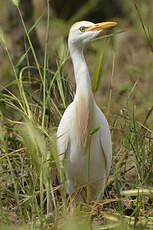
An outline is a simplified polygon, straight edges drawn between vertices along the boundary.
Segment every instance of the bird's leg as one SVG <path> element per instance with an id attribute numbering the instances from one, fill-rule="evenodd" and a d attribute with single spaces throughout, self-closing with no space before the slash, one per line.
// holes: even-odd
<path id="1" fill-rule="evenodd" d="M 105 180 L 101 181 L 103 182 L 98 182 L 96 188 L 96 197 L 97 201 L 101 201 L 103 199 L 104 189 L 105 184 Z"/>
<path id="2" fill-rule="evenodd" d="M 66 186 L 66 190 L 67 194 L 72 194 L 74 191 L 74 187 L 73 180 L 67 178 L 69 177 L 67 175 Z"/>
<path id="3" fill-rule="evenodd" d="M 89 183 L 91 184 L 87 185 L 87 201 L 90 202 L 91 200 L 95 200 L 96 198 L 96 184 L 94 183 Z"/>

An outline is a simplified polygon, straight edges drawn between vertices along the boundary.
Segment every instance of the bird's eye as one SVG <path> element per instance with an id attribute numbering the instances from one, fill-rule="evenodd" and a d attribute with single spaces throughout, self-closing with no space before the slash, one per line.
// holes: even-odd
<path id="1" fill-rule="evenodd" d="M 78 29 L 82 32 L 85 32 L 86 31 L 86 27 L 82 27 L 84 26 L 80 27 L 80 29 Z"/>

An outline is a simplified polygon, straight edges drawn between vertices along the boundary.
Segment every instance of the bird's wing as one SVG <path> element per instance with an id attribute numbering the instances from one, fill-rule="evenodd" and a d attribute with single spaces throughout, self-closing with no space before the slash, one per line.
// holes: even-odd
<path id="1" fill-rule="evenodd" d="M 100 131 L 99 129 L 100 135 L 100 142 L 103 154 L 104 154 L 106 165 L 106 176 L 108 176 L 109 175 L 110 167 L 111 169 L 112 153 L 112 144 L 110 130 L 108 123 L 104 115 L 101 110 L 100 110 L 98 106 L 97 107 L 97 118 L 98 122 L 100 125 Z"/>
<path id="2" fill-rule="evenodd" d="M 66 154 L 67 151 L 70 143 L 70 134 L 71 124 L 73 116 L 73 103 L 71 103 L 67 108 L 64 113 L 59 125 L 57 132 L 57 145 L 59 156 L 60 161 L 61 161 L 65 158 Z"/>

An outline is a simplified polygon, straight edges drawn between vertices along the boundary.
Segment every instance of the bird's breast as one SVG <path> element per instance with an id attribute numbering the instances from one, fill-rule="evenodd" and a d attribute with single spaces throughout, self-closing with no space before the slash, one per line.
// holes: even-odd
<path id="1" fill-rule="evenodd" d="M 86 150 L 87 149 L 89 144 L 89 140 L 90 130 L 92 129 L 93 125 L 93 101 L 92 96 L 85 92 L 81 92 L 78 96 L 77 94 L 77 99 L 75 100 L 75 104 L 76 128 L 76 132 L 78 141 L 80 146 Z"/>

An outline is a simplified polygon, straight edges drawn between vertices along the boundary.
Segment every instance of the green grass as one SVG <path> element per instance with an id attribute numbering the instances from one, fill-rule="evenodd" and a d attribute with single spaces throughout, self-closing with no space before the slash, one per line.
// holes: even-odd
<path id="1" fill-rule="evenodd" d="M 94 50 L 101 50 L 105 47 L 105 53 L 99 52 L 98 59 L 88 51 L 89 61 L 94 59 L 97 63 L 91 71 L 93 78 L 93 90 L 99 104 L 108 118 L 111 127 L 113 142 L 113 158 L 111 172 L 106 187 L 106 191 L 102 202 L 81 202 L 74 206 L 75 201 L 67 198 L 64 190 L 58 182 L 59 176 L 59 162 L 56 144 L 56 128 L 65 109 L 72 100 L 72 92 L 64 73 L 67 64 L 70 69 L 69 56 L 65 43 L 61 40 L 60 46 L 58 45 L 56 58 L 57 68 L 55 72 L 51 71 L 48 66 L 49 32 L 50 26 L 49 3 L 47 8 L 48 14 L 46 26 L 46 35 L 43 66 L 40 65 L 29 35 L 37 26 L 41 19 L 37 21 L 29 32 L 26 28 L 18 4 L 16 4 L 29 43 L 29 47 L 15 66 L 5 38 L 1 30 L 0 35 L 0 40 L 7 58 L 10 64 L 9 74 L 13 77 L 12 82 L 0 85 L 0 202 L 0 230 L 19 229 L 23 230 L 30 229 L 81 229 L 91 229 L 95 230 L 110 229 L 139 229 L 153 229 L 153 216 L 152 212 L 153 194 L 153 157 L 152 94 L 151 76 L 152 59 L 147 58 L 142 62 L 135 62 L 136 52 L 135 45 L 127 41 L 126 55 L 120 53 L 119 58 L 116 53 L 121 52 L 118 39 L 126 35 L 119 34 L 113 37 L 113 43 L 104 41 L 97 41 L 89 46 Z M 144 55 L 152 51 L 148 48 L 148 37 L 140 31 L 139 35 L 143 42 Z M 35 59 L 35 66 L 30 66 L 28 54 L 30 48 Z M 27 65 L 20 70 L 20 66 L 26 59 Z M 137 24 L 141 22 L 138 16 Z M 79 14 L 83 14 L 84 7 Z M 119 74 L 124 76 L 120 78 Z M 133 31 L 138 27 L 134 27 Z"/>

